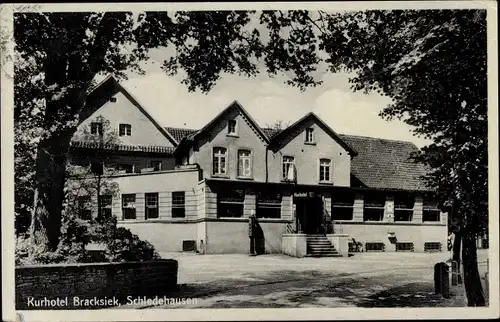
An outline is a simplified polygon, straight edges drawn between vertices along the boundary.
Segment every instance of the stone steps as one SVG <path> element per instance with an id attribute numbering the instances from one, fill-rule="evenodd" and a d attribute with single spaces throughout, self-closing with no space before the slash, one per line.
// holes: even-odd
<path id="1" fill-rule="evenodd" d="M 342 256 L 333 246 L 327 238 L 323 235 L 307 235 L 307 257 L 340 257 Z"/>

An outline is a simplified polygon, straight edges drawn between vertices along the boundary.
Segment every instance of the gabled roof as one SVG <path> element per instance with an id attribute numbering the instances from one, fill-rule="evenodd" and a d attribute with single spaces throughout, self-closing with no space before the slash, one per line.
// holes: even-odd
<path id="1" fill-rule="evenodd" d="M 171 134 L 174 139 L 178 142 L 180 142 L 183 138 L 196 133 L 199 130 L 181 128 L 167 127 L 164 128 L 164 129 Z"/>
<path id="2" fill-rule="evenodd" d="M 162 127 L 138 101 L 111 73 L 91 90 L 88 95 L 87 102 L 94 102 L 89 104 L 88 104 L 80 116 L 80 122 L 87 118 L 103 105 L 98 103 L 100 102 L 104 103 L 101 98 L 107 96 L 111 92 L 117 93 L 115 92 L 121 91 L 146 117 L 175 147 L 178 143 L 171 134 Z"/>
<path id="3" fill-rule="evenodd" d="M 421 163 L 415 162 L 412 158 L 412 154 L 420 151 L 413 143 L 409 142 L 359 136 L 339 134 L 341 138 L 355 149 L 359 153 L 351 160 L 351 173 L 362 185 L 370 188 L 403 190 L 416 191 L 428 191 L 429 189 L 425 184 L 421 177 L 429 173 L 429 169 Z"/>
<path id="4" fill-rule="evenodd" d="M 287 135 L 296 128 L 308 120 L 311 119 L 322 128 L 326 132 L 338 143 L 345 149 L 349 152 L 349 154 L 353 156 L 357 154 L 356 150 L 346 142 L 332 129 L 314 113 L 310 112 L 300 119 L 274 136 L 270 143 L 275 144 L 279 144 L 280 140 Z"/>
<path id="5" fill-rule="evenodd" d="M 429 191 L 421 177 L 427 174 L 430 170 L 424 165 L 413 161 L 411 156 L 420 150 L 413 143 L 409 142 L 341 134 L 337 134 L 343 141 L 357 151 L 357 155 L 353 156 L 351 160 L 351 175 L 364 187 L 378 189 L 403 190 L 412 191 Z M 199 131 L 193 129 L 171 128 L 167 128 L 171 133 L 175 133 L 176 140 L 180 141 L 191 135 Z M 268 128 L 261 128 L 269 138 L 281 132 L 280 130 Z"/>
<path id="6" fill-rule="evenodd" d="M 204 134 L 215 124 L 222 118 L 230 112 L 236 109 L 248 120 L 251 125 L 256 131 L 258 135 L 262 138 L 264 142 L 268 143 L 269 139 L 256 122 L 250 115 L 242 106 L 239 102 L 235 100 L 207 124 L 201 129 L 195 133 L 190 135 L 190 139 L 196 140 L 199 136 Z"/>

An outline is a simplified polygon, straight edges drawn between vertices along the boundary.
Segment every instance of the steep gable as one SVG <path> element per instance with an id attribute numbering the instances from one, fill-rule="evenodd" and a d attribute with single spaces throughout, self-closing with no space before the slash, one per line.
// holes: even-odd
<path id="1" fill-rule="evenodd" d="M 202 136 L 206 134 L 216 126 L 223 120 L 231 113 L 236 113 L 240 114 L 245 121 L 252 129 L 261 139 L 265 143 L 269 142 L 268 138 L 252 117 L 250 115 L 242 106 L 239 102 L 235 100 L 227 107 L 206 125 L 196 133 L 193 135 L 193 139 L 195 140 Z"/>
<path id="2" fill-rule="evenodd" d="M 110 122 L 110 128 L 118 133 L 119 129 L 119 124 L 130 124 L 132 128 L 130 136 L 120 136 L 120 143 L 125 145 L 156 146 L 162 146 L 175 147 L 177 142 L 147 111 L 130 92 L 125 89 L 113 76 L 108 76 L 89 93 L 85 109 L 80 116 L 80 122 L 77 132 L 90 125 L 90 123 L 100 115 Z M 74 140 L 78 140 L 78 134 L 74 136 Z"/>
<path id="3" fill-rule="evenodd" d="M 356 155 L 356 150 L 341 138 L 339 135 L 317 116 L 311 112 L 296 122 L 280 132 L 274 135 L 271 141 L 271 145 L 276 149 L 278 149 L 291 139 L 291 136 L 295 136 L 299 134 L 297 131 L 303 127 L 305 123 L 312 123 L 316 124 L 350 154 L 352 155 Z"/>

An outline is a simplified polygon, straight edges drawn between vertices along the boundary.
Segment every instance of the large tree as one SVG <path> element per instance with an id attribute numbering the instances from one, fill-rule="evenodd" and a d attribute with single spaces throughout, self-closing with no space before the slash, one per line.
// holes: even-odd
<path id="1" fill-rule="evenodd" d="M 387 119 L 400 118 L 413 127 L 416 134 L 432 139 L 434 143 L 423 149 L 418 161 L 427 163 L 431 170 L 427 179 L 443 207 L 457 224 L 459 235 L 463 241 L 464 280 L 470 307 L 485 305 L 478 273 L 475 243 L 476 234 L 487 229 L 487 168 L 486 13 L 478 10 L 420 10 L 386 11 L 370 11 L 337 13 L 297 11 L 234 12 L 229 11 L 157 13 L 134 15 L 127 13 L 62 13 L 20 14 L 15 17 L 16 49 L 22 58 L 36 73 L 21 71 L 22 80 L 16 81 L 18 118 L 33 112 L 29 105 L 38 97 L 44 100 L 43 108 L 37 113 L 43 133 L 38 144 L 34 182 L 34 215 L 38 223 L 35 230 L 48 237 L 47 246 L 55 249 L 59 237 L 64 169 L 69 142 L 85 104 L 86 94 L 96 74 L 107 72 L 122 73 L 131 68 L 140 71 L 138 62 L 147 58 L 147 49 L 159 47 L 173 47 L 175 54 L 166 58 L 163 67 L 167 74 L 174 74 L 181 70 L 185 73 L 184 83 L 192 90 L 209 91 L 226 72 L 252 76 L 264 70 L 271 75 L 283 73 L 289 76 L 288 84 L 303 89 L 320 84 L 315 72 L 319 65 L 327 66 L 330 72 L 347 71 L 355 75 L 351 80 L 354 90 L 377 91 L 390 97 L 393 103 L 381 112 L 381 116 Z M 23 85 L 35 84 L 32 98 L 23 92 Z"/>
<path id="2" fill-rule="evenodd" d="M 24 127 L 26 134 L 21 138 L 16 138 L 17 158 L 31 164 L 32 174 L 19 166 L 18 173 L 29 184 L 20 185 L 18 201 L 32 200 L 31 215 L 33 242 L 45 244 L 49 250 L 55 250 L 59 242 L 66 166 L 69 145 L 85 107 L 86 97 L 93 84 L 96 75 L 110 73 L 122 78 L 130 70 L 142 72 L 139 62 L 146 59 L 148 50 L 160 46 L 183 46 L 198 36 L 183 32 L 185 25 L 181 17 L 164 12 L 133 14 L 129 12 L 92 12 L 74 13 L 17 13 L 14 18 L 14 32 L 16 57 L 15 72 L 15 126 Z M 248 21 L 248 12 L 228 12 L 208 14 L 204 16 L 215 18 L 218 22 L 219 31 L 230 31 L 213 36 L 230 48 L 247 46 L 252 37 L 240 30 Z M 232 56 L 239 61 L 242 70 L 252 65 L 248 60 L 252 58 L 246 51 Z M 210 29 L 211 22 L 201 17 L 198 28 Z M 36 155 L 25 155 L 23 148 L 28 146 L 35 147 Z M 224 69 L 219 61 L 213 61 L 212 65 Z M 27 209 L 19 206 L 17 210 L 26 213 Z M 211 79 L 205 78 L 205 84 L 211 84 Z M 186 67 L 192 62 L 185 62 Z M 256 71 L 250 68 L 249 73 Z"/>

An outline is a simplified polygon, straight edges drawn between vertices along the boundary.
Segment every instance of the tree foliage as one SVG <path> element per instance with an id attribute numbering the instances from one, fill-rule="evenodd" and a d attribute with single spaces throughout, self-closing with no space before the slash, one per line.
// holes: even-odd
<path id="1" fill-rule="evenodd" d="M 93 173 L 89 164 L 77 159 L 70 159 L 66 168 L 68 178 L 65 183 L 60 240 L 57 249 L 53 251 L 49 251 L 42 245 L 32 243 L 26 234 L 20 233 L 16 240 L 16 264 L 21 265 L 43 263 L 56 263 L 60 262 L 71 263 L 101 261 L 119 262 L 124 261 L 144 261 L 159 258 L 152 244 L 147 241 L 142 240 L 128 229 L 117 226 L 117 219 L 115 215 L 107 216 L 99 211 L 100 205 L 98 196 L 110 196 L 115 200 L 120 197 L 118 184 L 111 178 L 118 172 L 113 168 L 106 167 L 104 175 Z M 104 148 L 120 144 L 118 133 L 110 127 L 110 122 L 101 116 L 97 116 L 93 121 L 100 124 L 102 125 L 97 133 L 92 133 L 88 126 L 81 127 L 74 135 L 73 141 L 101 144 L 96 160 L 104 164 L 109 164 L 111 159 Z M 92 251 L 88 249 L 90 244 L 102 249 L 103 254 L 97 257 L 92 255 Z M 81 218 L 80 213 L 82 206 L 93 214 L 92 218 Z M 83 206 L 81 197 L 87 198 L 91 201 Z M 73 154 L 81 155 L 73 150 Z"/>

